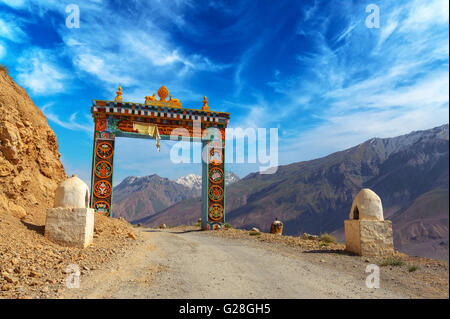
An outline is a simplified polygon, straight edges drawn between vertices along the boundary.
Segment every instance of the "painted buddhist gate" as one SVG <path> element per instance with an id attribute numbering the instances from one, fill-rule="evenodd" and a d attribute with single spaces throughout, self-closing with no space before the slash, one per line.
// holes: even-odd
<path id="1" fill-rule="evenodd" d="M 95 124 L 91 181 L 91 188 L 90 207 L 111 217 L 112 209 L 113 187 L 113 162 L 115 150 L 115 137 L 147 138 L 154 139 L 159 150 L 159 140 L 173 140 L 174 138 L 202 143 L 202 229 L 212 229 L 225 223 L 225 131 L 230 117 L 229 113 L 210 111 L 205 95 L 202 109 L 190 109 L 184 108 L 178 99 L 174 99 L 163 85 L 158 91 L 159 101 L 156 97 L 156 93 L 151 96 L 147 96 L 144 104 L 128 102 L 123 102 L 121 86 L 117 91 L 117 95 L 114 101 L 94 100 L 91 109 Z"/>

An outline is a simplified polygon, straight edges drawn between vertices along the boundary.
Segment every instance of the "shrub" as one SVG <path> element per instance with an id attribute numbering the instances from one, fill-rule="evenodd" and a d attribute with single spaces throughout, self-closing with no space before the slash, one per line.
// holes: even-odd
<path id="1" fill-rule="evenodd" d="M 2 64 L 0 64 L 0 71 L 2 71 L 6 73 L 7 74 L 8 74 L 8 70 L 6 66 Z"/>
<path id="2" fill-rule="evenodd" d="M 409 265 L 408 267 L 408 271 L 411 272 L 413 272 L 419 269 L 420 268 L 416 265 Z"/>
<path id="3" fill-rule="evenodd" d="M 261 232 L 253 231 L 248 234 L 251 236 L 260 236 L 261 234 Z"/>
<path id="4" fill-rule="evenodd" d="M 322 244 L 327 244 L 324 246 L 326 246 L 331 243 L 336 243 L 336 237 L 333 236 L 329 234 L 325 233 L 320 236 L 319 241 Z"/>
<path id="5" fill-rule="evenodd" d="M 194 226 L 201 226 L 201 222 L 197 221 L 198 222 L 194 223 L 193 227 Z"/>
<path id="6" fill-rule="evenodd" d="M 388 266 L 401 266 L 405 263 L 398 257 L 389 257 L 379 264 L 379 266 L 383 266 L 381 267 Z"/>
<path id="7" fill-rule="evenodd" d="M 222 226 L 227 229 L 232 228 L 230 224 L 228 223 L 226 223 Z"/>

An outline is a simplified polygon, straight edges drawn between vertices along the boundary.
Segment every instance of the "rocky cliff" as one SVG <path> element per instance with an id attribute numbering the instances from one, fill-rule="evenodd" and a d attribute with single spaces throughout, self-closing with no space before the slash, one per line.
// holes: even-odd
<path id="1" fill-rule="evenodd" d="M 48 207 L 52 207 L 54 192 L 58 183 L 67 177 L 65 171 L 59 159 L 58 142 L 55 133 L 51 130 L 43 113 L 35 105 L 26 92 L 14 82 L 5 70 L 0 70 L 0 215 L 9 214 L 22 219 L 26 217 L 30 220 L 41 224 L 45 221 L 45 212 Z"/>
<path id="2" fill-rule="evenodd" d="M 58 184 L 67 177 L 59 158 L 57 137 L 50 128 L 44 115 L 34 104 L 25 91 L 12 80 L 0 65 L 0 298 L 59 298 L 66 279 L 65 267 L 75 261 L 85 273 L 117 257 L 119 253 L 130 250 L 132 245 L 136 243 L 131 225 L 123 220 L 111 218 L 96 214 L 95 223 L 94 245 L 84 249 L 63 247 L 50 241 L 44 237 L 44 227 L 47 208 L 53 206 L 54 192 Z"/>

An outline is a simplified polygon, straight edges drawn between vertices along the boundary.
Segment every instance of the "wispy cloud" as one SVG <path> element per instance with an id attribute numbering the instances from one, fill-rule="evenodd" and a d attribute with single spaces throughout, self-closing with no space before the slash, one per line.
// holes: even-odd
<path id="1" fill-rule="evenodd" d="M 49 103 L 42 106 L 41 110 L 50 121 L 64 128 L 74 131 L 82 131 L 92 136 L 94 127 L 91 118 L 80 119 L 77 112 L 73 113 L 69 116 L 68 121 L 61 120 L 60 116 L 55 113 L 53 109 L 54 103 Z"/>
<path id="2" fill-rule="evenodd" d="M 42 95 L 47 95 L 62 92 L 65 88 L 65 83 L 68 78 L 67 71 L 61 68 L 52 56 L 53 52 L 44 49 L 32 48 L 17 60 L 18 64 L 16 68 L 18 73 L 17 78 L 20 84 L 29 89 L 35 94 Z"/>
<path id="3" fill-rule="evenodd" d="M 0 3 L 2 3 L 8 6 L 15 8 L 20 8 L 24 7 L 27 1 L 25 0 L 1 0 Z"/>
<path id="4" fill-rule="evenodd" d="M 235 97 L 239 96 L 242 90 L 245 85 L 245 82 L 242 77 L 242 74 L 247 65 L 251 59 L 257 52 L 261 47 L 263 42 L 261 38 L 254 44 L 245 51 L 241 57 L 240 60 L 235 69 L 234 76 L 234 83 L 236 88 L 235 93 L 234 92 Z"/>
<path id="5" fill-rule="evenodd" d="M 314 29 L 315 52 L 303 53 L 298 56 L 299 66 L 299 73 L 268 83 L 274 90 L 284 96 L 287 101 L 283 105 L 298 105 L 301 97 L 307 104 L 313 104 L 314 108 L 308 108 L 308 117 L 313 119 L 314 125 L 284 140 L 282 156 L 285 163 L 293 160 L 301 149 L 308 149 L 308 158 L 325 155 L 329 152 L 349 147 L 373 136 L 387 137 L 406 133 L 411 130 L 424 129 L 443 124 L 448 118 L 448 84 L 448 3 L 443 1 L 415 1 L 413 2 L 391 2 L 388 6 L 381 6 L 381 12 L 386 15 L 379 30 L 367 29 L 360 21 L 364 21 L 364 7 L 361 5 L 360 16 L 352 16 L 352 12 L 359 12 L 353 8 L 348 13 L 348 24 L 332 43 L 342 42 L 338 47 L 332 46 L 328 39 L 326 26 Z M 291 113 L 279 120 L 286 124 Z M 306 115 L 300 115 L 299 120 Z"/>
<path id="6" fill-rule="evenodd" d="M 355 28 L 359 23 L 359 22 L 352 25 L 348 26 L 348 28 L 343 32 L 339 35 L 335 41 L 338 42 L 346 38 L 346 37 L 350 35 L 350 34 Z"/>
<path id="7" fill-rule="evenodd" d="M 2 43 L 0 41 L 0 57 L 1 59 L 4 55 L 5 57 L 6 51 L 6 50 Z"/>
<path id="8" fill-rule="evenodd" d="M 214 109 L 232 112 L 230 127 L 278 127 L 280 138 L 280 161 L 285 163 L 322 155 L 351 146 L 374 136 L 386 137 L 439 125 L 448 118 L 448 2 L 440 0 L 383 1 L 379 3 L 381 15 L 381 29 L 368 29 L 365 25 L 365 3 L 346 1 L 337 4 L 331 1 L 278 1 L 270 5 L 251 0 L 219 1 L 205 5 L 189 0 L 145 1 L 113 1 L 95 0 L 79 2 L 81 18 L 80 29 L 68 29 L 65 25 L 67 3 L 55 0 L 3 0 L 0 5 L 0 54 L 17 81 L 42 105 L 52 102 L 43 108 L 48 118 L 71 137 L 78 131 L 92 134 L 92 120 L 88 118 L 89 98 L 113 99 L 117 86 L 122 84 L 125 100 L 141 102 L 164 84 L 175 98 L 180 98 L 184 107 L 201 108 L 202 95 L 207 95 Z M 163 167 L 169 153 L 146 153 L 138 158 L 133 150 L 144 147 L 140 142 L 128 140 L 122 147 L 127 150 L 117 158 L 124 168 L 123 175 L 138 169 L 141 176 L 151 172 L 145 161 L 156 156 L 155 163 Z M 62 147 L 72 142 L 62 134 Z M 167 174 L 173 174 L 173 166 L 167 166 Z M 83 106 L 74 103 L 81 98 Z M 67 104 L 64 110 L 61 103 Z"/>
<path id="9" fill-rule="evenodd" d="M 143 89 L 147 86 L 149 78 L 157 79 L 169 86 L 178 86 L 191 76 L 197 72 L 218 72 L 231 67 L 231 64 L 215 63 L 212 57 L 191 50 L 187 52 L 184 47 L 178 45 L 172 38 L 171 29 L 166 27 L 168 22 L 182 28 L 185 24 L 183 17 L 185 10 L 194 8 L 194 4 L 189 1 L 133 2 L 123 3 L 121 11 L 111 3 L 101 1 L 79 2 L 81 20 L 79 29 L 68 29 L 64 22 L 66 17 L 65 4 L 55 0 L 26 0 L 14 8 L 30 12 L 37 11 L 41 16 L 51 12 L 59 16 L 61 23 L 55 25 L 56 31 L 62 39 L 63 45 L 47 49 L 47 53 L 62 59 L 69 59 L 72 63 L 73 70 L 66 64 L 60 63 L 57 68 L 57 59 L 53 58 L 54 65 L 44 64 L 41 68 L 49 68 L 49 77 L 60 80 L 65 68 L 81 79 L 96 80 L 97 84 L 108 90 L 117 84 L 132 86 Z M 11 23 L 7 25 L 0 20 L 0 28 L 8 26 L 7 38 L 13 38 L 12 31 L 21 32 L 20 28 L 13 29 Z M 26 84 L 36 92 L 43 93 L 38 83 L 29 79 Z M 42 74 L 37 66 L 27 67 L 36 70 L 36 75 Z M 60 89 L 62 85 L 56 85 L 54 92 Z M 152 19 L 148 19 L 148 13 L 152 13 Z M 185 90 L 189 87 L 184 83 Z M 21 73 L 27 71 L 22 68 Z"/>
<path id="10" fill-rule="evenodd" d="M 2 38 L 13 42 L 18 43 L 24 42 L 28 40 L 28 36 L 26 34 L 22 29 L 20 23 L 20 19 L 15 18 L 10 15 L 2 14 L 0 12 L 0 38 Z"/>
<path id="11" fill-rule="evenodd" d="M 196 52 L 187 52 L 173 40 L 169 31 L 154 23 L 154 19 L 145 19 L 142 12 L 153 12 L 164 15 L 163 7 L 170 7 L 168 2 L 155 3 L 137 3 L 132 15 L 120 14 L 114 7 L 110 7 L 105 3 L 100 4 L 102 20 L 98 18 L 99 11 L 82 10 L 82 23 L 80 29 L 76 31 L 62 27 L 58 31 L 65 45 L 64 53 L 72 62 L 75 67 L 75 72 L 79 78 L 95 81 L 106 90 L 112 92 L 117 85 L 127 86 L 133 91 L 155 90 L 163 83 L 170 89 L 183 87 L 183 93 L 193 97 L 192 88 L 188 79 L 198 72 L 219 72 L 231 66 L 227 64 L 215 63 L 212 58 Z M 174 14 L 174 17 L 181 16 L 180 10 L 186 6 L 177 5 L 179 15 Z M 151 92 L 147 91 L 140 99 Z"/>

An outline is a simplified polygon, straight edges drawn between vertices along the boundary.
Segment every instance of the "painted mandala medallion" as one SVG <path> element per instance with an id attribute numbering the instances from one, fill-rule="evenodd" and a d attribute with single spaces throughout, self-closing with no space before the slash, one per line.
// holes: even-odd
<path id="1" fill-rule="evenodd" d="M 222 154 L 221 150 L 216 149 L 212 149 L 210 152 L 210 155 L 209 162 L 213 164 L 222 164 Z"/>
<path id="2" fill-rule="evenodd" d="M 209 190 L 209 198 L 213 201 L 219 201 L 223 198 L 224 192 L 223 194 L 223 190 L 220 186 L 214 185 Z"/>
<path id="3" fill-rule="evenodd" d="M 100 180 L 102 181 L 98 181 L 94 186 L 94 195 L 100 198 L 105 198 L 111 195 L 112 189 L 111 185 L 108 181 Z"/>
<path id="4" fill-rule="evenodd" d="M 109 216 L 110 212 L 110 208 L 108 203 L 105 201 L 97 201 L 94 205 L 94 207 L 93 208 L 98 212 L 103 214 L 107 216 Z"/>
<path id="5" fill-rule="evenodd" d="M 223 181 L 223 177 L 224 175 L 222 169 L 218 167 L 215 167 L 211 169 L 210 170 L 209 178 L 212 183 L 220 183 Z"/>
<path id="6" fill-rule="evenodd" d="M 107 178 L 111 176 L 112 172 L 112 168 L 110 163 L 106 161 L 100 161 L 96 166 L 95 171 L 95 175 L 100 178 Z"/>
<path id="7" fill-rule="evenodd" d="M 219 204 L 214 204 L 209 207 L 209 209 L 208 214 L 210 219 L 214 221 L 218 221 L 222 219 L 223 219 L 224 213 L 223 207 Z"/>
<path id="8" fill-rule="evenodd" d="M 105 159 L 110 158 L 113 154 L 113 148 L 111 144 L 107 142 L 100 142 L 97 146 L 97 151 L 96 149 L 97 156 L 98 156 L 103 159 Z"/>

